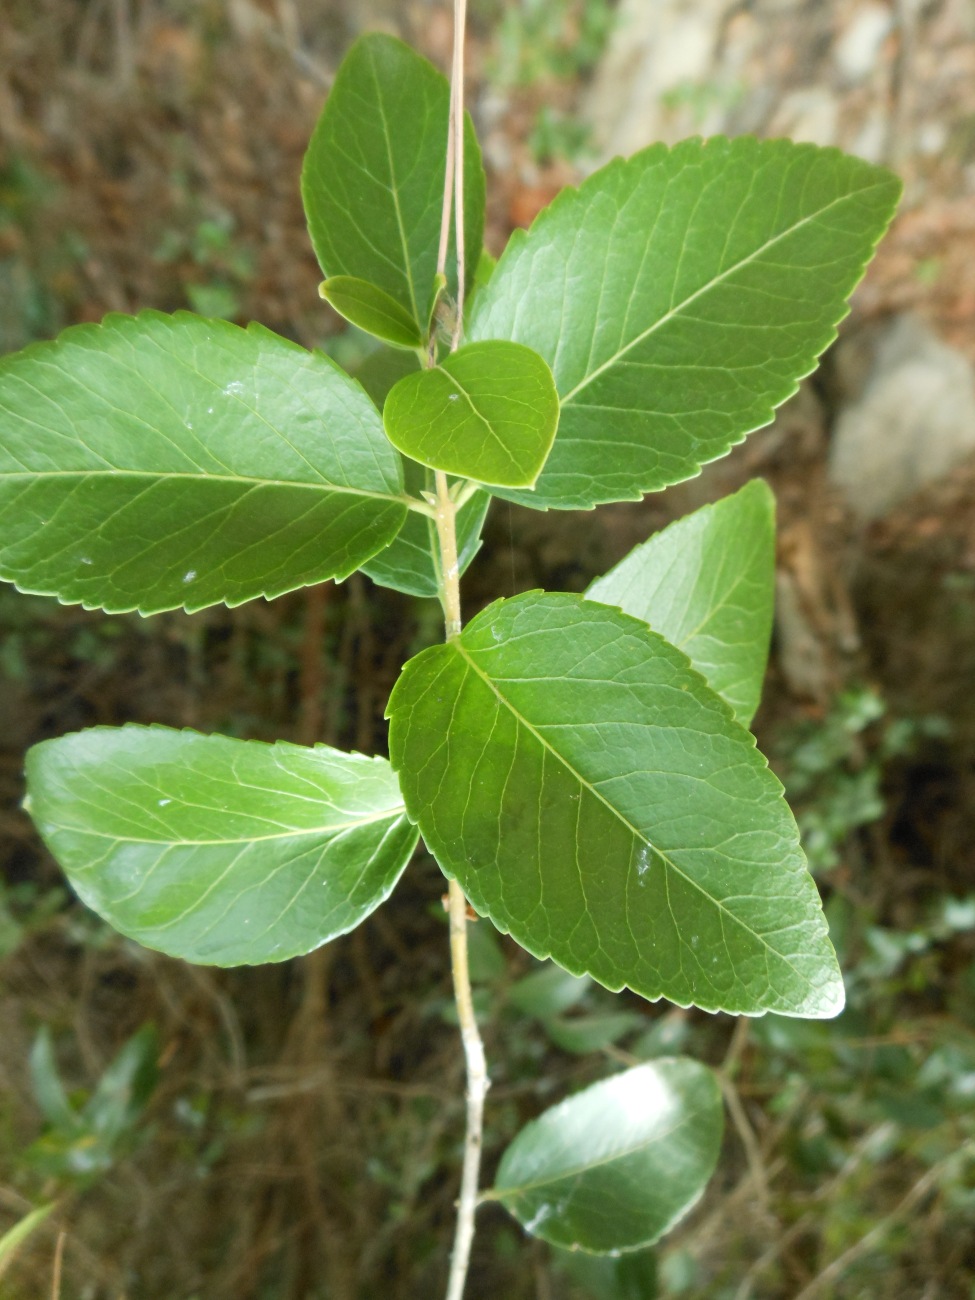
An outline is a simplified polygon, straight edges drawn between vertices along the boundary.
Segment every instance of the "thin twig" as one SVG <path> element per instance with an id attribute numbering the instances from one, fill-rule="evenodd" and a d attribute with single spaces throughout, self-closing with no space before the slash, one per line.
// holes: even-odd
<path id="1" fill-rule="evenodd" d="M 459 884 L 451 879 L 449 888 L 450 941 L 455 998 L 467 1066 L 467 1102 L 466 1131 L 460 1196 L 457 1207 L 457 1219 L 446 1300 L 462 1300 L 473 1237 L 482 1144 L 483 1108 L 488 1085 L 485 1054 L 475 1018 L 468 965 L 467 933 L 467 901 Z"/>
<path id="2" fill-rule="evenodd" d="M 763 1213 L 769 1213 L 769 1191 L 767 1175 L 759 1144 L 754 1131 L 748 1119 L 736 1088 L 730 1077 L 722 1071 L 718 1071 L 716 1076 L 734 1125 L 744 1149 L 754 1191 Z"/>
<path id="3" fill-rule="evenodd" d="M 473 1238 L 481 1155 L 484 1100 L 489 1084 L 483 1045 L 477 1025 L 469 973 L 467 935 L 467 901 L 458 882 L 449 881 L 450 946 L 454 991 L 467 1071 L 466 1129 L 461 1184 L 446 1300 L 462 1300 Z M 466 21 L 466 0 L 454 0 L 454 39 L 444 200 L 438 271 L 445 274 L 452 198 L 454 214 L 458 294 L 450 350 L 458 348 L 463 332 L 465 257 L 463 192 L 464 178 L 463 128 L 464 124 L 464 41 Z M 440 558 L 440 583 L 447 641 L 458 637 L 462 629 L 456 535 L 457 503 L 452 499 L 446 474 L 437 469 L 435 509 Z M 436 360 L 431 343 L 430 365 Z"/>
<path id="4" fill-rule="evenodd" d="M 446 149 L 444 191 L 437 268 L 438 275 L 445 275 L 446 269 L 449 241 L 451 206 L 451 199 L 453 190 L 455 154 L 454 133 L 455 116 L 454 111 L 454 102 L 455 90 L 452 83 L 451 88 Z"/>
<path id="5" fill-rule="evenodd" d="M 763 1212 L 767 1213 L 769 1206 L 769 1193 L 768 1182 L 760 1145 L 745 1111 L 735 1081 L 742 1055 L 748 1040 L 750 1023 L 746 1017 L 740 1016 L 735 1024 L 724 1060 L 716 1075 L 734 1125 L 744 1148 L 754 1188 Z"/>
<path id="6" fill-rule="evenodd" d="M 464 219 L 464 57 L 466 18 L 466 0 L 454 0 L 454 38 L 451 115 L 453 120 L 454 154 L 454 210 L 457 277 L 457 302 L 451 344 L 451 351 L 457 350 L 463 332 L 466 266 Z"/>
<path id="7" fill-rule="evenodd" d="M 875 1244 L 880 1241 L 895 1223 L 904 1216 L 935 1187 L 948 1168 L 962 1158 L 975 1154 L 975 1143 L 968 1143 L 959 1151 L 953 1151 L 926 1171 L 912 1186 L 892 1211 L 877 1223 L 867 1233 L 829 1264 L 796 1296 L 796 1300 L 810 1300 L 821 1292 L 824 1286 L 838 1279 L 858 1257 L 870 1251 Z"/>
<path id="8" fill-rule="evenodd" d="M 63 1255 L 67 1234 L 66 1230 L 60 1229 L 56 1243 L 53 1267 L 52 1288 L 51 1294 L 52 1300 L 60 1300 Z"/>

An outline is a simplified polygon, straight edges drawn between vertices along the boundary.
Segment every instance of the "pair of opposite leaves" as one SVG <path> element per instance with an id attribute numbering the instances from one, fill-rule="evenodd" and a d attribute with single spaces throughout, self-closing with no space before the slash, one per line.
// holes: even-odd
<path id="1" fill-rule="evenodd" d="M 839 1007 L 838 976 L 787 811 L 751 741 L 681 655 L 622 616 L 570 597 L 536 595 L 491 607 L 450 647 L 434 648 L 408 666 L 391 702 L 392 748 L 409 809 L 447 871 L 458 875 L 475 902 L 529 947 L 616 985 L 713 1007 L 826 1015 Z M 533 493 L 501 488 L 497 493 L 545 509 L 629 498 L 687 476 L 767 419 L 824 347 L 897 197 L 893 177 L 831 150 L 741 139 L 658 149 L 610 166 L 561 198 L 511 245 L 472 306 L 469 347 L 530 347 L 551 370 L 560 399 L 559 436 Z M 1 403 L 10 418 L 4 573 L 28 588 L 117 609 L 232 603 L 348 572 L 396 544 L 406 513 L 401 474 L 372 404 L 329 363 L 259 329 L 152 314 L 80 329 L 4 363 Z M 362 759 L 309 752 L 344 771 L 313 774 L 280 746 L 269 771 L 238 743 L 127 729 L 64 741 L 39 749 L 31 778 L 35 817 L 82 893 L 140 909 L 140 937 L 163 947 L 210 907 L 196 959 L 265 960 L 303 950 L 355 923 L 387 895 L 413 845 L 395 786 L 368 764 L 382 791 L 370 795 Z M 304 182 L 310 229 L 325 271 L 383 285 L 421 329 L 428 328 L 436 289 L 433 257 L 441 191 L 423 153 L 442 159 L 447 83 L 398 42 L 367 37 L 347 59 L 308 152 Z M 272 802 L 234 813 L 232 832 L 156 779 L 173 744 L 223 790 L 262 791 Z M 327 854 L 321 853 L 321 818 L 297 817 L 310 851 L 290 873 L 281 833 L 292 785 L 313 805 L 332 809 Z M 433 372 L 446 425 L 485 373 L 477 366 L 460 386 L 448 370 Z M 404 401 L 402 427 L 429 431 L 439 425 L 418 400 Z M 429 702 L 437 692 L 464 705 L 459 735 Z M 217 873 L 200 869 L 216 840 L 238 846 Z M 123 788 L 126 768 L 136 783 L 111 813 L 93 788 Z M 505 842 L 519 853 L 498 871 L 497 818 L 505 808 Z M 572 755 L 612 754 L 609 768 L 586 773 Z M 169 872 L 177 844 L 196 857 L 188 872 Z M 447 798 L 429 787 L 438 762 L 452 787 Z M 218 886 L 232 868 L 241 886 L 232 897 Z M 439 432 L 444 444 L 463 448 L 468 434 Z M 242 947 L 230 957 L 218 937 L 233 934 Z M 188 807 L 200 826 L 172 824 Z M 512 662 L 524 651 L 529 668 L 513 676 Z M 543 857 L 557 865 L 554 881 L 539 869 Z M 460 764 L 443 763 L 445 736 Z"/>

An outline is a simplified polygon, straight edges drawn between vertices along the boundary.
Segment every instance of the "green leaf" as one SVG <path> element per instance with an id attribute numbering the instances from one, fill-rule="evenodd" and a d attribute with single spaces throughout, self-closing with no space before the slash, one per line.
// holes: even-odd
<path id="1" fill-rule="evenodd" d="M 514 983 L 508 991 L 508 1001 L 523 1013 L 541 1019 L 546 1019 L 566 1011 L 577 1004 L 585 995 L 591 985 L 588 977 L 578 977 L 570 974 L 555 963 L 550 962 Z"/>
<path id="2" fill-rule="evenodd" d="M 353 372 L 356 379 L 363 387 L 377 408 L 381 411 L 389 392 L 400 379 L 419 370 L 420 361 L 416 353 L 384 346 L 380 346 L 370 353 Z"/>
<path id="3" fill-rule="evenodd" d="M 422 652 L 407 664 L 389 700 L 390 750 L 409 812 L 445 873 L 459 880 L 473 906 L 537 957 L 551 956 L 573 974 L 588 973 L 606 986 L 709 1010 L 830 1017 L 843 1006 L 843 988 L 816 889 L 804 863 L 794 818 L 753 739 L 682 654 L 636 619 L 575 596 L 535 592 L 492 604 L 455 639 Z"/>
<path id="4" fill-rule="evenodd" d="M 6 1273 L 14 1258 L 23 1243 L 50 1214 L 55 1208 L 55 1203 L 50 1203 L 36 1208 L 23 1217 L 16 1224 L 0 1237 L 0 1279 Z"/>
<path id="5" fill-rule="evenodd" d="M 221 601 L 229 605 L 348 575 L 395 536 L 407 515 L 398 460 L 385 439 L 378 414 L 358 385 L 330 361 L 254 325 L 246 329 L 184 313 L 145 312 L 136 317 L 111 315 L 100 325 L 81 325 L 0 362 L 0 575 L 24 590 L 111 611 L 196 610 Z"/>
<path id="6" fill-rule="evenodd" d="M 490 342 L 468 345 L 449 355 L 439 366 L 404 377 L 388 395 L 382 416 L 389 441 L 406 455 L 427 466 L 491 485 L 529 486 L 537 477 L 551 448 L 559 418 L 559 403 L 551 372 L 543 359 L 530 349 L 514 343 Z"/>
<path id="7" fill-rule="evenodd" d="M 775 566 L 774 497 L 765 483 L 756 479 L 737 492 L 674 523 L 633 550 L 613 569 L 590 585 L 586 598 L 615 606 L 644 621 L 687 656 L 714 689 L 728 701 L 742 725 L 749 726 L 760 699 L 773 618 Z"/>
<path id="8" fill-rule="evenodd" d="M 537 508 L 589 508 L 601 502 L 632 499 L 687 478 L 770 419 L 834 337 L 848 299 L 894 211 L 901 185 L 892 174 L 830 148 L 745 138 L 684 141 L 672 149 L 659 145 L 600 169 L 577 190 L 566 190 L 538 217 L 528 233 L 516 232 L 474 306 L 468 334 L 471 339 L 513 339 L 536 349 L 552 366 L 562 403 L 559 435 L 534 494 L 503 492 L 506 497 Z"/>
<path id="9" fill-rule="evenodd" d="M 468 958 L 470 978 L 473 983 L 496 984 L 503 979 L 507 971 L 507 963 L 499 941 L 497 931 L 490 925 L 470 925 L 467 932 L 468 938 Z"/>
<path id="10" fill-rule="evenodd" d="M 604 1050 L 645 1023 L 645 1018 L 632 1011 L 618 1010 L 573 1017 L 561 1017 L 545 1021 L 545 1030 L 552 1042 L 566 1052 L 579 1055 L 586 1055 Z"/>
<path id="11" fill-rule="evenodd" d="M 382 290 L 366 281 L 350 276 L 340 275 L 324 280 L 319 289 L 320 295 L 342 316 L 356 326 L 400 348 L 414 349 L 422 346 L 423 340 L 412 316 L 395 300 Z"/>
<path id="12" fill-rule="evenodd" d="M 722 1138 L 723 1114 L 720 1090 L 710 1069 L 690 1059 L 679 1058 L 644 1064 L 596 1084 L 551 1109 L 523 1129 L 504 1153 L 491 1196 L 499 1199 L 529 1233 L 555 1245 L 599 1253 L 635 1250 L 656 1242 L 697 1202 L 714 1170 Z"/>
<path id="13" fill-rule="evenodd" d="M 64 1089 L 57 1066 L 50 1030 L 45 1024 L 38 1033 L 31 1051 L 29 1062 L 32 1086 L 35 1099 L 47 1123 L 66 1132 L 75 1133 L 83 1128 L 84 1122 L 72 1106 Z"/>
<path id="14" fill-rule="evenodd" d="M 308 749 L 284 743 L 268 744 L 156 727 L 127 726 L 120 729 L 99 727 L 35 745 L 27 758 L 28 812 L 82 900 L 117 930 L 143 944 L 190 961 L 226 966 L 277 961 L 303 954 L 354 928 L 390 894 L 416 846 L 416 833 L 406 820 L 395 778 L 387 762 L 318 746 Z"/>
<path id="15" fill-rule="evenodd" d="M 395 300 L 425 336 L 434 299 L 443 197 L 450 89 L 446 79 L 426 60 L 398 40 L 378 33 L 360 37 L 343 60 L 305 156 L 302 174 L 302 193 L 311 240 L 325 276 L 352 276 L 373 284 Z M 464 152 L 465 259 L 470 282 L 478 265 L 483 229 L 485 184 L 479 149 L 470 117 L 465 115 Z M 447 264 L 450 293 L 456 294 L 456 264 L 452 254 Z"/>
<path id="16" fill-rule="evenodd" d="M 497 259 L 485 249 L 482 248 L 475 272 L 465 303 L 466 318 L 469 319 L 475 302 L 480 293 L 489 283 L 497 264 Z"/>
<path id="17" fill-rule="evenodd" d="M 557 1272 L 566 1276 L 580 1289 L 579 1294 L 587 1300 L 660 1300 L 656 1256 L 652 1248 L 630 1252 L 618 1257 L 590 1255 L 582 1252 L 554 1248 L 552 1263 Z"/>
<path id="18" fill-rule="evenodd" d="M 403 527 L 388 547 L 360 567 L 377 584 L 422 598 L 437 598 L 440 592 L 439 573 L 439 549 L 435 521 L 428 516 L 411 511 Z M 478 490 L 458 511 L 456 521 L 459 576 L 463 575 L 480 549 L 482 527 L 492 498 L 486 491 Z M 404 474 L 408 492 L 415 495 L 429 486 L 426 482 L 427 471 L 408 459 L 404 464 Z"/>
<path id="19" fill-rule="evenodd" d="M 158 1041 L 154 1026 L 146 1024 L 126 1041 L 103 1073 L 84 1109 L 84 1118 L 91 1130 L 109 1150 L 135 1125 L 146 1106 L 158 1081 Z"/>

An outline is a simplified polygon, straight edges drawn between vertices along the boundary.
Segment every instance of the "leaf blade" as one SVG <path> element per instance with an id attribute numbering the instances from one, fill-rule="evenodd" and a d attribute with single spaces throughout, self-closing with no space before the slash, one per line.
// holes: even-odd
<path id="1" fill-rule="evenodd" d="M 135 317 L 111 315 L 101 324 L 72 327 L 53 342 L 37 344 L 0 362 L 0 412 L 4 416 L 0 461 L 0 576 L 27 591 L 113 612 L 197 609 L 222 601 L 231 605 L 347 574 L 393 539 L 407 514 L 398 459 L 385 441 L 378 414 L 359 387 L 331 362 L 254 325 L 247 329 L 182 313 L 145 312 Z"/>
<path id="2" fill-rule="evenodd" d="M 759 703 L 772 627 L 775 571 L 774 497 L 762 480 L 754 480 L 738 492 L 676 521 L 638 547 L 587 589 L 586 598 L 615 606 L 642 620 L 685 654 L 715 690 L 729 702 L 743 726 L 749 726 Z"/>
<path id="3" fill-rule="evenodd" d="M 471 312 L 470 339 L 508 338 L 525 343 L 543 355 L 554 371 L 562 405 L 559 436 L 533 495 L 505 491 L 502 495 L 537 508 L 587 508 L 604 501 L 634 499 L 688 477 L 770 419 L 834 336 L 850 295 L 892 214 L 901 186 L 891 174 L 835 151 L 783 141 L 716 138 L 686 141 L 671 150 L 659 145 L 603 168 L 576 190 L 564 191 L 525 234 L 515 234 Z"/>
<path id="4" fill-rule="evenodd" d="M 712 1071 L 694 1061 L 679 1057 L 642 1065 L 591 1086 L 547 1111 L 520 1132 L 503 1155 L 493 1193 L 530 1233 L 558 1246 L 598 1253 L 636 1250 L 653 1244 L 696 1204 L 715 1168 L 724 1127 L 721 1094 Z"/>
<path id="5" fill-rule="evenodd" d="M 131 725 L 119 729 L 99 727 L 33 746 L 27 760 L 29 811 L 44 840 L 84 902 L 124 935 L 185 960 L 218 965 L 258 964 L 306 953 L 357 925 L 389 895 L 411 856 L 417 837 L 406 818 L 397 786 L 387 762 L 317 746 L 313 749 Z"/>
<path id="6" fill-rule="evenodd" d="M 642 624 L 615 610 L 566 595 L 530 593 L 490 606 L 450 643 L 425 650 L 408 663 L 389 700 L 390 752 L 408 810 L 445 873 L 458 879 L 474 907 L 540 959 L 550 955 L 573 975 L 589 974 L 614 991 L 625 985 L 646 997 L 736 1013 L 829 1017 L 841 1010 L 844 993 L 818 895 L 804 863 L 794 820 L 753 739 L 680 653 Z"/>
<path id="7" fill-rule="evenodd" d="M 26 1214 L 0 1237 L 0 1279 L 7 1272 L 21 1246 L 34 1231 L 51 1213 L 56 1207 L 56 1203 L 52 1202 L 37 1207 Z"/>
<path id="8" fill-rule="evenodd" d="M 551 448 L 559 419 L 559 402 L 551 372 L 539 354 L 519 344 L 492 341 L 467 345 L 450 354 L 440 365 L 404 377 L 390 391 L 383 410 L 384 428 L 393 445 L 420 464 L 489 485 L 530 486 L 536 479 Z"/>
<path id="9" fill-rule="evenodd" d="M 411 315 L 391 296 L 368 282 L 352 276 L 339 275 L 328 278 L 320 285 L 319 293 L 339 314 L 356 326 L 399 348 L 414 349 L 421 347 L 423 340 Z"/>
<path id="10" fill-rule="evenodd" d="M 310 236 L 325 276 L 350 275 L 378 286 L 402 306 L 425 338 L 433 301 L 441 218 L 450 91 L 446 79 L 426 60 L 397 39 L 373 32 L 356 41 L 342 62 L 309 145 L 302 170 L 302 193 Z M 469 115 L 465 115 L 465 244 L 469 283 L 476 269 L 483 232 L 485 182 L 479 147 Z M 456 293 L 456 264 L 451 256 L 447 271 L 452 293 Z"/>

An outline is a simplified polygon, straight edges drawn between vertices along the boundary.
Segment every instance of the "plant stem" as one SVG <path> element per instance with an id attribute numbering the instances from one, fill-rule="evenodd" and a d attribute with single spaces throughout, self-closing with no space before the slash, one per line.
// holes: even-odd
<path id="1" fill-rule="evenodd" d="M 450 949 L 455 1000 L 465 1056 L 467 1076 L 466 1129 L 461 1184 L 447 1295 L 447 1300 L 462 1300 L 473 1237 L 481 1155 L 484 1101 L 488 1086 L 485 1055 L 475 1016 L 469 972 L 467 937 L 467 902 L 459 883 L 451 878 L 449 886 Z M 461 617 L 455 519 L 457 507 L 450 495 L 447 477 L 443 471 L 436 471 L 436 519 L 441 559 L 441 591 L 447 641 L 461 635 Z"/>
<path id="2" fill-rule="evenodd" d="M 463 330 L 466 268 L 465 262 L 464 201 L 464 54 L 466 19 L 466 0 L 454 0 L 454 29 L 453 64 L 451 82 L 451 116 L 453 120 L 454 157 L 453 162 L 455 241 L 457 269 L 457 302 L 450 351 L 457 350 Z"/>
<path id="3" fill-rule="evenodd" d="M 448 905 L 453 986 L 467 1072 L 466 1127 L 461 1183 L 446 1300 L 462 1300 L 472 1246 L 481 1156 L 484 1100 L 489 1084 L 483 1045 L 476 1022 L 469 971 L 467 936 L 467 900 L 458 882 L 449 880 Z M 457 303 L 449 350 L 455 351 L 460 344 L 463 328 L 465 257 L 463 190 L 464 172 L 463 130 L 464 126 L 463 89 L 466 0 L 454 0 L 454 40 L 442 223 L 437 272 L 445 273 L 448 249 L 451 209 L 453 205 L 457 275 Z M 436 469 L 434 506 L 440 555 L 441 600 L 444 612 L 446 641 L 459 637 L 462 630 L 456 529 L 457 503 L 451 496 L 446 473 Z M 428 364 L 435 364 L 435 344 L 432 340 Z"/>
<path id="4" fill-rule="evenodd" d="M 461 622 L 459 579 L 459 568 L 456 537 L 456 505 L 450 496 L 446 474 L 439 470 L 435 472 L 436 496 L 436 519 L 441 561 L 442 602 L 445 620 L 445 634 L 448 641 L 461 633 Z"/>
<path id="5" fill-rule="evenodd" d="M 475 1016 L 468 968 L 467 923 L 467 901 L 457 880 L 449 880 L 449 911 L 452 969 L 456 1003 L 465 1055 L 467 1074 L 466 1129 L 461 1185 L 447 1294 L 447 1300 L 462 1300 L 473 1237 L 481 1155 L 484 1100 L 489 1085 L 484 1051 Z"/>

